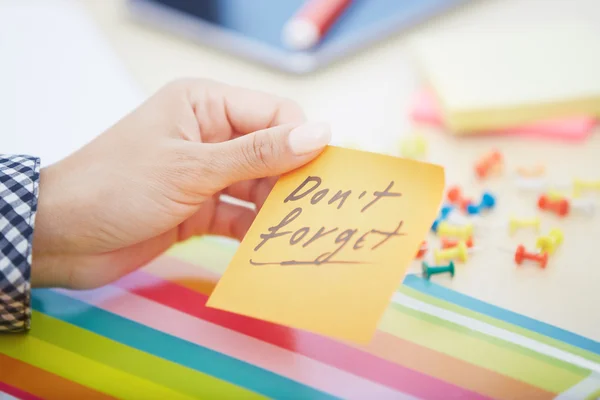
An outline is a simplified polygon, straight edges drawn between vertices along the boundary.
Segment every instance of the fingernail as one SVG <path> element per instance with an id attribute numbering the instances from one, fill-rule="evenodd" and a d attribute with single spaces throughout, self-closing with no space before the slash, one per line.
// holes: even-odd
<path id="1" fill-rule="evenodd" d="M 297 155 L 301 155 L 313 152 L 319 150 L 328 145 L 331 139 L 331 131 L 329 125 L 325 123 L 320 122 L 318 123 L 307 123 L 293 129 L 290 133 L 288 139 L 290 147 L 293 153 Z"/>

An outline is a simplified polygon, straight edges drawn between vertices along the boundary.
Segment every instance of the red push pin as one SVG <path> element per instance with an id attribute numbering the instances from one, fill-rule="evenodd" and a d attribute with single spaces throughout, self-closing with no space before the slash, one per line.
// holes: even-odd
<path id="1" fill-rule="evenodd" d="M 464 211 L 468 208 L 468 206 L 472 204 L 472 200 L 463 197 L 462 190 L 457 186 L 453 186 L 449 188 L 447 194 L 447 198 L 450 203 L 455 205 Z"/>
<path id="2" fill-rule="evenodd" d="M 538 200 L 538 207 L 542 210 L 550 211 L 560 216 L 565 216 L 569 213 L 569 209 L 570 209 L 568 200 L 562 198 L 558 198 L 554 199 L 549 197 L 546 195 L 541 195 Z"/>
<path id="3" fill-rule="evenodd" d="M 441 245 L 443 249 L 452 248 L 457 246 L 461 240 L 457 240 L 445 238 L 442 238 L 441 243 Z M 472 237 L 469 237 L 469 238 L 465 243 L 468 248 L 472 248 L 473 246 L 473 241 Z"/>
<path id="4" fill-rule="evenodd" d="M 528 253 L 523 245 L 519 245 L 516 250 L 515 255 L 515 260 L 516 264 L 520 265 L 525 260 L 531 260 L 539 263 L 541 268 L 546 268 L 547 263 L 548 259 L 548 253 L 544 252 L 545 253 Z"/>
<path id="5" fill-rule="evenodd" d="M 427 251 L 427 241 L 423 241 L 415 257 L 416 259 L 420 259 L 424 256 Z"/>
<path id="6" fill-rule="evenodd" d="M 476 162 L 474 169 L 476 174 L 480 179 L 488 177 L 492 173 L 501 171 L 503 166 L 503 159 L 502 154 L 498 151 L 493 151 L 486 154 Z"/>

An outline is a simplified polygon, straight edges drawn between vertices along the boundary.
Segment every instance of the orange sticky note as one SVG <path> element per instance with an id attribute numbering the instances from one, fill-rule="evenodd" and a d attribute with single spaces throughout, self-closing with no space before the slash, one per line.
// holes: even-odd
<path id="1" fill-rule="evenodd" d="M 444 168 L 427 163 L 330 146 L 313 162 L 280 178 L 208 301 L 208 306 L 344 340 L 365 344 L 370 340 L 393 293 L 401 283 L 407 269 L 436 217 L 442 198 L 444 183 Z"/>

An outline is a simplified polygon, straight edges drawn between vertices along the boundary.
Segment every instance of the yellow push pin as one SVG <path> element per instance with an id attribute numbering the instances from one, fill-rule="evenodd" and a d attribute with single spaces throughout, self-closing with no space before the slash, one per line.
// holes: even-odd
<path id="1" fill-rule="evenodd" d="M 468 240 L 473 234 L 473 224 L 469 223 L 461 226 L 454 226 L 449 224 L 448 222 L 444 221 L 439 224 L 437 233 L 441 237 L 457 237 L 464 240 Z"/>
<path id="2" fill-rule="evenodd" d="M 540 217 L 527 218 L 523 218 L 519 219 L 519 218 L 512 217 L 509 221 L 509 230 L 511 235 L 515 233 L 519 229 L 528 227 L 532 227 L 538 233 L 540 229 Z"/>
<path id="3" fill-rule="evenodd" d="M 415 135 L 415 136 L 401 140 L 400 147 L 400 153 L 402 157 L 413 159 L 418 159 L 424 157 L 427 151 L 427 142 L 423 136 L 419 135 Z"/>
<path id="4" fill-rule="evenodd" d="M 581 196 L 582 192 L 587 191 L 595 190 L 596 191 L 600 191 L 600 180 L 585 180 L 576 178 L 573 182 L 573 198 L 577 198 Z"/>
<path id="5" fill-rule="evenodd" d="M 556 189 L 551 189 L 547 191 L 546 196 L 549 200 L 554 201 L 565 199 L 567 197 L 564 192 L 561 191 Z"/>
<path id="6" fill-rule="evenodd" d="M 448 261 L 453 260 L 457 260 L 463 262 L 467 261 L 468 257 L 468 250 L 467 246 L 464 241 L 460 241 L 457 246 L 451 248 L 445 249 L 436 249 L 434 252 L 434 257 L 436 264 L 438 264 L 445 260 Z"/>
<path id="7" fill-rule="evenodd" d="M 552 228 L 548 234 L 549 235 L 539 237 L 536 242 L 536 247 L 542 252 L 546 252 L 552 255 L 558 247 L 562 242 L 564 237 L 563 232 L 557 228 Z"/>

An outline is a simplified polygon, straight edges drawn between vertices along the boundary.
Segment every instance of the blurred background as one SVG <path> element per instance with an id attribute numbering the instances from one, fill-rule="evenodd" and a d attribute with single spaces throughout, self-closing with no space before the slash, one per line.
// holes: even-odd
<path id="1" fill-rule="evenodd" d="M 600 114 L 600 1 L 594 0 L 313 0 L 0 0 L 0 143 L 3 153 L 20 152 L 41 156 L 43 165 L 55 162 L 89 141 L 167 82 L 182 77 L 203 77 L 277 94 L 300 102 L 310 119 L 330 122 L 336 145 L 424 160 L 445 165 L 447 184 L 458 184 L 477 198 L 484 189 L 495 193 L 499 201 L 489 224 L 507 224 L 508 213 L 537 214 L 536 198 L 519 195 L 512 178 L 515 168 L 543 164 L 545 177 L 561 189 L 575 178 L 600 179 L 600 138 L 596 121 Z M 517 276 L 511 254 L 496 252 L 475 254 L 466 270 L 441 283 L 468 294 L 600 340 L 600 327 L 589 319 L 600 275 L 591 240 L 600 234 L 599 220 L 578 216 L 560 220 L 568 245 L 545 273 L 532 268 Z M 500 150 L 508 166 L 502 178 L 478 180 L 472 169 L 477 160 L 490 149 Z M 502 234 L 491 247 L 515 245 Z M 549 227 L 560 222 L 551 215 L 542 221 Z M 579 297 L 565 291 L 565 287 L 576 288 Z M 534 291 L 537 302 L 528 301 Z"/>
<path id="2" fill-rule="evenodd" d="M 441 54 L 431 68 L 435 70 L 461 69 L 461 63 L 473 66 L 480 48 L 497 46 L 497 36 L 486 41 L 485 34 L 506 34 L 505 46 L 511 47 L 519 28 L 523 37 L 538 32 L 552 39 L 560 34 L 552 23 L 563 21 L 600 27 L 600 3 L 594 0 L 413 0 L 409 1 L 381 0 L 332 1 L 343 4 L 320 43 L 304 52 L 287 49 L 281 37 L 287 22 L 302 12 L 303 0 L 274 1 L 216 0 L 179 1 L 175 0 L 31 0 L 19 1 L 1 0 L 0 4 L 3 88 L 9 88 L 1 98 L 9 104 L 2 115 L 7 132 L 18 132 L 28 136 L 41 129 L 55 128 L 69 152 L 124 114 L 132 106 L 172 79 L 189 76 L 204 77 L 270 92 L 294 99 L 302 105 L 311 119 L 328 121 L 333 125 L 335 144 L 356 146 L 372 151 L 397 153 L 400 139 L 417 129 L 442 144 L 440 152 L 435 145 L 430 146 L 429 159 L 445 162 L 446 145 L 480 146 L 481 135 L 458 136 L 438 124 L 423 124 L 427 117 L 413 118 L 421 94 L 432 89 L 414 42 L 426 37 L 434 45 L 444 46 L 443 38 L 464 30 L 480 38 L 479 42 L 465 43 L 459 54 Z M 494 61 L 500 71 L 517 62 L 518 53 L 504 52 Z M 551 70 L 557 67 L 541 53 L 532 68 L 521 68 L 536 76 L 535 67 Z M 525 117 L 525 121 L 564 117 L 555 109 L 541 116 Z M 26 114 L 37 102 L 45 105 L 39 118 L 28 118 Z M 492 86 L 497 79 L 492 71 L 480 78 Z M 462 75 L 452 72 L 459 86 L 461 78 L 468 84 L 470 71 Z M 546 137 L 531 142 L 543 149 L 548 142 Z M 56 140 L 31 149 L 45 152 Z M 69 118 L 63 118 L 60 110 L 74 108 Z M 16 103 L 6 98 L 16 92 L 15 85 L 19 85 Z M 530 143 L 529 138 L 518 137 L 518 143 Z M 50 152 L 46 159 L 53 162 L 57 156 Z M 584 57 L 589 51 L 584 48 L 580 51 Z M 568 75 L 554 80 L 569 80 Z M 515 76 L 514 86 L 521 84 Z M 489 68 L 486 62 L 479 70 Z M 93 117 L 86 115 L 94 108 Z M 19 150 L 24 144 L 14 143 Z M 536 53 L 535 44 L 529 53 Z M 496 86 L 508 86 L 498 81 Z M 506 138 L 508 144 L 516 138 Z M 494 144 L 500 137 L 490 139 Z M 563 98 L 549 100 L 561 102 Z"/>

